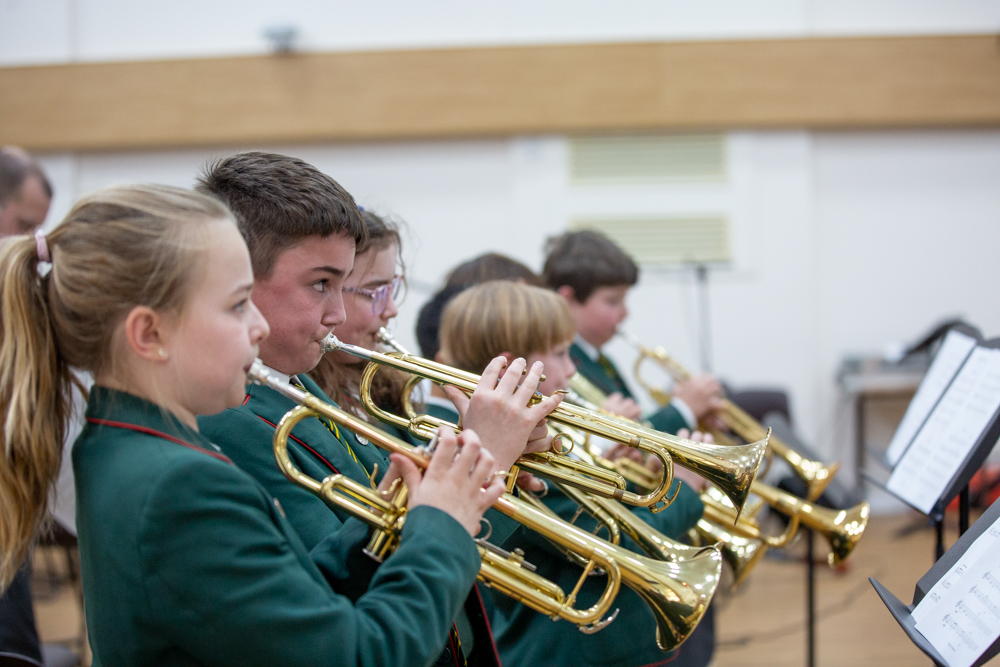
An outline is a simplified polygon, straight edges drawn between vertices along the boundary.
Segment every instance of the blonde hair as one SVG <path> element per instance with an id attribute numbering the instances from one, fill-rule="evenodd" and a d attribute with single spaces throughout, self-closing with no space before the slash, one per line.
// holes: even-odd
<path id="1" fill-rule="evenodd" d="M 559 344 L 570 341 L 574 337 L 575 328 L 568 306 L 560 296 L 546 289 L 507 281 L 492 281 L 473 286 L 456 296 L 448 305 L 443 315 L 441 327 L 441 351 L 446 363 L 471 372 L 480 373 L 492 359 L 504 352 L 526 358 L 532 354 L 542 354 Z"/>
<path id="2" fill-rule="evenodd" d="M 0 469 L 0 591 L 6 588 L 26 556 L 46 514 L 49 491 L 59 471 L 67 417 L 71 414 L 72 366 L 99 374 L 112 372 L 118 326 L 130 310 L 139 304 L 162 312 L 181 311 L 196 273 L 204 266 L 195 259 L 207 250 L 206 221 L 234 219 L 223 204 L 208 196 L 168 186 L 138 185 L 104 189 L 82 199 L 46 238 L 52 270 L 41 276 L 35 237 L 11 237 L 0 244 L 0 423 L 4 440 Z"/>

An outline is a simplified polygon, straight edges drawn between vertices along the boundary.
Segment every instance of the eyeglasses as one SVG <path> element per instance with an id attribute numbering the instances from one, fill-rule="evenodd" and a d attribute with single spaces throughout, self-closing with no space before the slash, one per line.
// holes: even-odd
<path id="1" fill-rule="evenodd" d="M 403 282 L 403 276 L 395 275 L 390 282 L 374 289 L 370 289 L 359 287 L 350 287 L 346 286 L 342 287 L 342 291 L 364 295 L 372 300 L 372 312 L 376 315 L 381 315 L 388 304 L 390 297 L 395 301 L 399 296 Z"/>

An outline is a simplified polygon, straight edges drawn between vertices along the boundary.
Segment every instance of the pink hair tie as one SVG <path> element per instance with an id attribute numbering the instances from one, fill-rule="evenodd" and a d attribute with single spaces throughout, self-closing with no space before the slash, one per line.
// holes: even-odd
<path id="1" fill-rule="evenodd" d="M 38 259 L 41 262 L 51 263 L 50 254 L 45 235 L 41 228 L 35 231 L 36 250 Z"/>

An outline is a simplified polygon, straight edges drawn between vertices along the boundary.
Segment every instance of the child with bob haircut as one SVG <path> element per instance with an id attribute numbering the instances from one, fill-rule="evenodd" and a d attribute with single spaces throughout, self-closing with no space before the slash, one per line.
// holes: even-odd
<path id="1" fill-rule="evenodd" d="M 481 452 L 475 435 L 466 436 L 459 455 L 455 436 L 446 435 L 422 479 L 415 467 L 396 462 L 410 489 L 409 513 L 398 551 L 383 563 L 366 593 L 353 602 L 332 589 L 337 561 L 322 542 L 308 552 L 271 495 L 198 432 L 197 416 L 218 412 L 244 401 L 247 372 L 270 328 L 250 299 L 254 282 L 250 257 L 229 211 L 215 198 L 167 186 L 126 186 L 103 190 L 84 198 L 50 234 L 6 240 L 0 247 L 0 401 L 4 454 L 0 467 L 0 589 L 7 584 L 26 555 L 45 515 L 48 493 L 57 472 L 69 408 L 72 367 L 92 371 L 95 381 L 86 412 L 86 425 L 73 450 L 81 563 L 88 631 L 96 665 L 427 665 L 440 652 L 453 619 L 474 582 L 481 562 L 471 536 L 483 512 L 504 491 L 499 479 L 482 491 L 494 460 Z M 414 538 L 435 530 L 439 539 L 431 542 Z M 438 577 L 442 561 L 452 571 Z"/>
<path id="2" fill-rule="evenodd" d="M 575 329 L 568 305 L 550 290 L 507 281 L 492 281 L 473 286 L 455 297 L 445 310 L 441 324 L 441 360 L 464 370 L 473 371 L 495 356 L 523 357 L 530 363 L 543 361 L 546 378 L 537 388 L 546 395 L 567 387 L 576 369 L 569 353 Z M 497 611 L 493 630 L 505 665 L 614 665 L 623 666 L 683 664 L 684 646 L 670 655 L 656 647 L 656 622 L 650 609 L 634 591 L 623 586 L 613 605 L 621 610 L 616 620 L 595 635 L 581 634 L 573 624 L 552 622 L 549 618 L 502 596 L 493 596 Z M 678 480 L 670 491 L 677 494 L 676 501 L 657 515 L 644 508 L 631 508 L 636 515 L 672 539 L 680 539 L 696 524 L 702 513 L 702 503 L 692 488 Z M 524 542 L 517 544 L 505 543 L 506 548 L 520 547 L 540 574 L 570 591 L 581 572 L 539 535 L 524 530 L 514 535 Z M 565 520 L 574 520 L 578 507 L 554 487 L 541 499 Z M 584 607 L 594 602 L 606 586 L 604 577 L 587 578 L 577 598 Z M 457 414 L 434 403 L 429 409 L 434 416 L 453 421 Z M 574 521 L 583 530 L 593 531 L 597 524 L 587 514 Z M 621 544 L 637 552 L 642 550 L 623 535 Z"/>

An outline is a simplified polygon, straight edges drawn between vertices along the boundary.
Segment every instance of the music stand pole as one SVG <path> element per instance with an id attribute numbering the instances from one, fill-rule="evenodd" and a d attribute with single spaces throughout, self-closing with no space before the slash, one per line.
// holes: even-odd
<path id="1" fill-rule="evenodd" d="M 815 571 L 813 531 L 806 528 L 807 562 L 807 667 L 815 667 L 815 634 L 816 630 L 815 607 Z"/>
<path id="2" fill-rule="evenodd" d="M 967 484 L 959 494 L 959 536 L 963 535 L 968 530 L 969 526 L 970 502 L 969 487 Z"/>
<path id="3" fill-rule="evenodd" d="M 944 518 L 942 515 L 942 518 L 934 521 L 936 534 L 935 551 L 935 562 L 941 559 L 945 552 L 944 543 Z"/>

